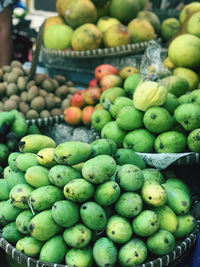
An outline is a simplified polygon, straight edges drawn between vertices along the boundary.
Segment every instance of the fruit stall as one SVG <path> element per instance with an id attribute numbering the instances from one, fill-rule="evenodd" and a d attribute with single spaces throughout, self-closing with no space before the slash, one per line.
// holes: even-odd
<path id="1" fill-rule="evenodd" d="M 31 60 L 24 63 L 24 57 L 16 58 L 14 50 L 11 63 L 0 68 L 0 254 L 0 267 L 7 267 L 156 267 L 200 267 L 200 181 L 199 177 L 200 151 L 200 2 L 184 1 L 110 0 L 58 0 L 49 2 L 48 11 L 36 31 L 37 33 L 31 49 Z M 29 23 L 37 14 L 31 15 L 33 5 L 29 3 L 28 19 Z M 36 0 L 35 5 L 44 8 L 44 2 L 38 4 Z"/>

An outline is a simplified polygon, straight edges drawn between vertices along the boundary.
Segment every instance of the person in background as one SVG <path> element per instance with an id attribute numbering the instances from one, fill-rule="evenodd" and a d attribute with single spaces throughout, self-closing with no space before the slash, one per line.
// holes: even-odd
<path id="1" fill-rule="evenodd" d="M 13 5 L 18 1 L 14 0 L 0 0 L 0 67 L 1 67 L 5 65 L 9 65 L 12 59 L 12 23 Z"/>

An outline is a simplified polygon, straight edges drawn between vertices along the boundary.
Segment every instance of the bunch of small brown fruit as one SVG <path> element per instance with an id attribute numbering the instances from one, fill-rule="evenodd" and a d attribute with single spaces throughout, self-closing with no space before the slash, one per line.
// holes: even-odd
<path id="1" fill-rule="evenodd" d="M 59 115 L 63 114 L 63 112 L 70 104 L 71 98 L 74 93 L 78 91 L 74 86 L 72 82 L 67 80 L 65 76 L 59 75 L 55 75 L 54 77 L 50 77 L 48 74 L 36 73 L 33 79 L 28 79 L 29 69 L 24 69 L 20 61 L 15 60 L 9 65 L 3 66 L 0 70 L 0 112 L 5 111 L 9 111 L 13 109 L 17 110 L 28 120 L 32 119 L 53 117 Z"/>

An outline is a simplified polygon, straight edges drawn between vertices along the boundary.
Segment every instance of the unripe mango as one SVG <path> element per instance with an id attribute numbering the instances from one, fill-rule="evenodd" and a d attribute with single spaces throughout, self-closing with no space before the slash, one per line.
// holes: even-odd
<path id="1" fill-rule="evenodd" d="M 47 240 L 60 232 L 62 228 L 57 224 L 55 222 L 53 219 L 51 210 L 44 210 L 33 217 L 29 224 L 29 229 L 30 235 L 38 240 L 42 241 L 46 241 Z"/>
<path id="2" fill-rule="evenodd" d="M 19 232 L 23 234 L 29 234 L 28 227 L 29 224 L 31 220 L 34 216 L 34 215 L 31 210 L 26 210 L 22 211 L 17 217 L 16 220 L 16 226 Z"/>
<path id="3" fill-rule="evenodd" d="M 55 236 L 46 241 L 41 250 L 40 253 L 39 259 L 44 262 L 58 263 L 62 263 L 63 259 L 64 260 L 66 252 L 67 252 L 67 246 L 63 239 L 62 235 L 59 235 Z"/>
<path id="4" fill-rule="evenodd" d="M 79 208 L 77 204 L 72 202 L 68 200 L 61 200 L 63 201 L 58 201 L 53 204 L 52 209 L 52 215 L 55 222 L 59 225 L 63 227 L 70 227 L 79 221 Z"/>
<path id="5" fill-rule="evenodd" d="M 82 174 L 84 178 L 92 183 L 97 184 L 102 183 L 109 180 L 112 177 L 116 170 L 117 166 L 115 161 L 111 156 L 105 155 L 100 155 L 87 161 L 85 163 L 82 170 Z"/>
<path id="6" fill-rule="evenodd" d="M 0 201 L 7 200 L 9 198 L 9 194 L 10 190 L 8 186 L 7 180 L 5 179 L 0 179 Z"/>
<path id="7" fill-rule="evenodd" d="M 18 243 L 17 242 L 18 240 L 24 237 L 24 235 L 18 231 L 17 226 L 16 228 L 16 223 L 14 222 L 12 222 L 8 224 L 2 229 L 2 237 L 6 239 L 6 240 L 12 244 Z"/>
<path id="8" fill-rule="evenodd" d="M 29 198 L 31 194 L 31 192 L 35 189 L 27 184 L 17 184 L 19 185 L 15 185 L 11 190 L 9 196 L 11 202 L 14 206 L 19 208 L 22 209 L 28 209 L 29 207 Z"/>
<path id="9" fill-rule="evenodd" d="M 63 191 L 66 198 L 72 201 L 79 202 L 83 202 L 91 198 L 94 192 L 94 185 L 84 179 L 80 178 L 79 179 L 75 179 L 67 183 L 64 188 Z"/>
<path id="10" fill-rule="evenodd" d="M 16 166 L 16 158 L 22 153 L 17 152 L 13 152 L 9 155 L 8 159 L 8 163 L 11 169 L 11 170 L 16 171 L 18 170 Z"/>
<path id="11" fill-rule="evenodd" d="M 107 218 L 105 210 L 99 205 L 97 203 L 93 202 L 86 202 L 81 206 L 80 211 L 81 218 L 84 224 L 93 230 L 103 230 L 106 225 Z"/>
<path id="12" fill-rule="evenodd" d="M 73 168 L 69 166 L 59 165 L 57 165 L 53 167 L 49 170 L 49 179 L 51 183 L 60 188 L 62 188 L 70 181 L 77 178 L 80 178 L 81 176 L 80 172 Z"/>
<path id="13" fill-rule="evenodd" d="M 41 150 L 37 153 L 37 160 L 39 164 L 45 167 L 50 168 L 56 165 L 57 165 L 57 163 L 54 159 L 54 156 L 55 148 L 45 148 Z"/>
<path id="14" fill-rule="evenodd" d="M 7 175 L 6 179 L 8 186 L 9 190 L 11 190 L 15 185 L 22 184 L 27 184 L 26 179 L 25 181 L 25 176 L 23 172 L 18 170 L 19 171 L 9 171 L 9 173 Z"/>
<path id="15" fill-rule="evenodd" d="M 76 141 L 72 141 L 70 142 L 66 142 L 61 144 L 56 147 L 54 157 L 57 162 L 61 164 L 72 165 L 77 164 L 84 161 L 88 159 L 91 153 L 91 145 L 88 144 L 83 142 Z"/>
<path id="16" fill-rule="evenodd" d="M 20 170 L 24 172 L 29 168 L 33 166 L 35 166 L 39 165 L 37 159 L 37 155 L 33 153 L 23 153 L 19 155 L 16 159 L 16 167 Z"/>
<path id="17" fill-rule="evenodd" d="M 22 210 L 16 207 L 10 203 L 10 200 L 6 200 L 8 201 L 1 201 L 0 204 L 0 225 L 3 226 L 4 226 L 9 222 L 15 221 L 16 218 L 21 211 Z"/>
<path id="18" fill-rule="evenodd" d="M 49 171 L 46 167 L 40 166 L 33 166 L 29 168 L 28 168 L 25 174 L 25 179 L 27 182 L 27 183 L 36 188 L 43 186 L 46 186 L 51 184 L 48 176 L 49 175 Z"/>
<path id="19" fill-rule="evenodd" d="M 92 231 L 83 224 L 81 223 L 66 229 L 63 234 L 63 237 L 66 243 L 70 246 L 76 248 L 82 248 L 88 245 L 92 238 Z"/>
<path id="20" fill-rule="evenodd" d="M 40 211 L 50 208 L 54 202 L 55 203 L 57 201 L 62 200 L 64 197 L 63 193 L 61 189 L 56 187 L 52 185 L 47 185 L 49 186 L 43 186 L 33 190 L 30 196 L 29 202 L 33 209 Z"/>
<path id="21" fill-rule="evenodd" d="M 49 147 L 55 148 L 56 146 L 56 142 L 55 144 L 54 140 L 47 136 L 40 134 L 29 134 L 31 135 L 27 135 L 20 139 L 19 146 L 19 150 L 22 152 L 38 153 L 41 149 Z"/>
<path id="22" fill-rule="evenodd" d="M 16 245 L 16 249 L 20 251 L 22 253 L 26 255 L 31 257 L 35 257 L 39 255 L 41 249 L 43 244 L 44 243 L 30 236 L 26 236 L 18 241 Z"/>

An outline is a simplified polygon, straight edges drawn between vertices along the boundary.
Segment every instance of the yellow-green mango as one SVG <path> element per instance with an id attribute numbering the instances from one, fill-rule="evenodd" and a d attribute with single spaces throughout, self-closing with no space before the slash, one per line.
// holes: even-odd
<path id="1" fill-rule="evenodd" d="M 37 153 L 37 160 L 39 164 L 45 167 L 50 168 L 56 165 L 57 165 L 57 163 L 54 159 L 54 156 L 55 148 L 45 148 L 41 150 Z"/>
<path id="2" fill-rule="evenodd" d="M 2 229 L 2 237 L 6 239 L 9 243 L 14 244 L 16 244 L 18 240 L 24 237 L 24 235 L 18 231 L 17 226 L 16 228 L 16 223 L 14 222 L 12 222 L 8 224 Z"/>
<path id="3" fill-rule="evenodd" d="M 80 223 L 66 229 L 63 234 L 64 241 L 70 246 L 76 248 L 83 248 L 88 245 L 92 238 L 92 231 L 83 224 L 81 223 Z"/>
<path id="4" fill-rule="evenodd" d="M 1 226 L 5 226 L 6 224 L 10 222 L 15 221 L 16 218 L 21 211 L 22 210 L 16 207 L 10 203 L 10 200 L 5 200 L 7 201 L 1 201 L 0 204 L 0 224 Z"/>
<path id="5" fill-rule="evenodd" d="M 65 142 L 61 144 L 56 147 L 54 157 L 57 162 L 61 164 L 70 165 L 72 165 L 80 163 L 87 160 L 89 157 L 91 153 L 91 145 L 83 142 L 77 141 L 73 141 L 69 142 Z"/>
<path id="6" fill-rule="evenodd" d="M 55 223 L 55 222 L 52 216 L 52 211 L 50 210 L 44 210 L 36 215 L 32 218 L 29 224 L 29 229 L 30 235 L 38 240 L 43 241 L 45 241 L 49 239 L 59 233 L 62 229 L 62 227 Z"/>
<path id="7" fill-rule="evenodd" d="M 87 161 L 86 161 L 84 165 L 83 164 L 82 174 L 84 178 L 92 183 L 97 184 L 102 183 L 111 179 L 111 178 L 115 172 L 117 167 L 115 160 L 110 156 L 108 155 L 100 155 L 98 156 Z"/>
<path id="8" fill-rule="evenodd" d="M 7 176 L 6 179 L 8 186 L 9 190 L 11 190 L 15 185 L 22 184 L 27 184 L 26 180 L 25 179 L 24 172 L 17 170 L 19 171 L 14 171 L 10 170 L 6 176 Z"/>
<path id="9" fill-rule="evenodd" d="M 34 188 L 27 184 L 16 184 L 11 190 L 9 196 L 11 203 L 16 207 L 22 209 L 28 209 L 29 207 L 29 200 L 31 193 L 34 189 Z"/>
<path id="10" fill-rule="evenodd" d="M 56 187 L 52 185 L 47 185 L 49 186 L 43 186 L 36 189 L 31 192 L 29 200 L 30 204 L 34 210 L 41 211 L 50 208 L 55 202 L 63 199 L 64 197 L 63 193 L 61 189 Z"/>
<path id="11" fill-rule="evenodd" d="M 178 226 L 176 230 L 173 234 L 176 239 L 182 238 L 186 236 L 193 231 L 196 226 L 196 222 L 195 218 L 191 215 L 189 214 L 185 214 L 187 215 L 179 215 L 177 216 L 178 222 Z"/>
<path id="12" fill-rule="evenodd" d="M 82 178 L 77 178 L 67 183 L 64 188 L 63 191 L 64 194 L 67 199 L 72 201 L 79 202 L 83 202 L 91 198 L 94 192 L 94 185 Z"/>
<path id="13" fill-rule="evenodd" d="M 41 249 L 43 244 L 44 243 L 30 236 L 27 236 L 19 240 L 18 241 L 16 245 L 16 249 L 27 256 L 33 257 L 33 258 L 39 255 Z"/>
<path id="14" fill-rule="evenodd" d="M 25 179 L 27 182 L 27 183 L 36 188 L 43 186 L 46 186 L 51 184 L 50 180 L 49 179 L 49 169 L 45 168 L 47 167 L 39 166 L 33 166 L 29 168 L 28 168 L 25 174 Z"/>
<path id="15" fill-rule="evenodd" d="M 31 210 L 26 210 L 22 211 L 17 217 L 16 220 L 16 226 L 19 232 L 21 232 L 23 234 L 29 234 L 28 227 L 31 220 L 34 216 L 34 215 Z"/>
<path id="16" fill-rule="evenodd" d="M 47 136 L 40 134 L 29 134 L 31 135 L 27 135 L 20 139 L 19 144 L 19 150 L 22 152 L 38 153 L 41 149 L 49 147 L 54 148 L 56 147 L 56 144 L 53 139 Z"/>
<path id="17" fill-rule="evenodd" d="M 42 247 L 41 251 L 40 252 L 39 259 L 44 262 L 58 263 L 62 263 L 65 257 L 67 250 L 67 246 L 63 239 L 62 235 L 58 235 L 56 236 L 55 236 L 46 241 Z"/>
<path id="18" fill-rule="evenodd" d="M 8 186 L 7 181 L 6 179 L 0 179 L 0 201 L 6 200 L 9 199 L 9 194 L 10 190 Z"/>
<path id="19" fill-rule="evenodd" d="M 18 170 L 20 170 L 24 172 L 29 168 L 33 166 L 35 166 L 39 165 L 38 161 L 37 160 L 37 155 L 33 153 L 21 153 L 16 159 L 15 163 Z"/>
<path id="20" fill-rule="evenodd" d="M 62 188 L 70 181 L 74 179 L 79 178 L 81 177 L 81 173 L 77 170 L 69 166 L 61 165 L 57 165 L 53 167 L 49 170 L 49 178 L 50 182 L 60 188 Z"/>

